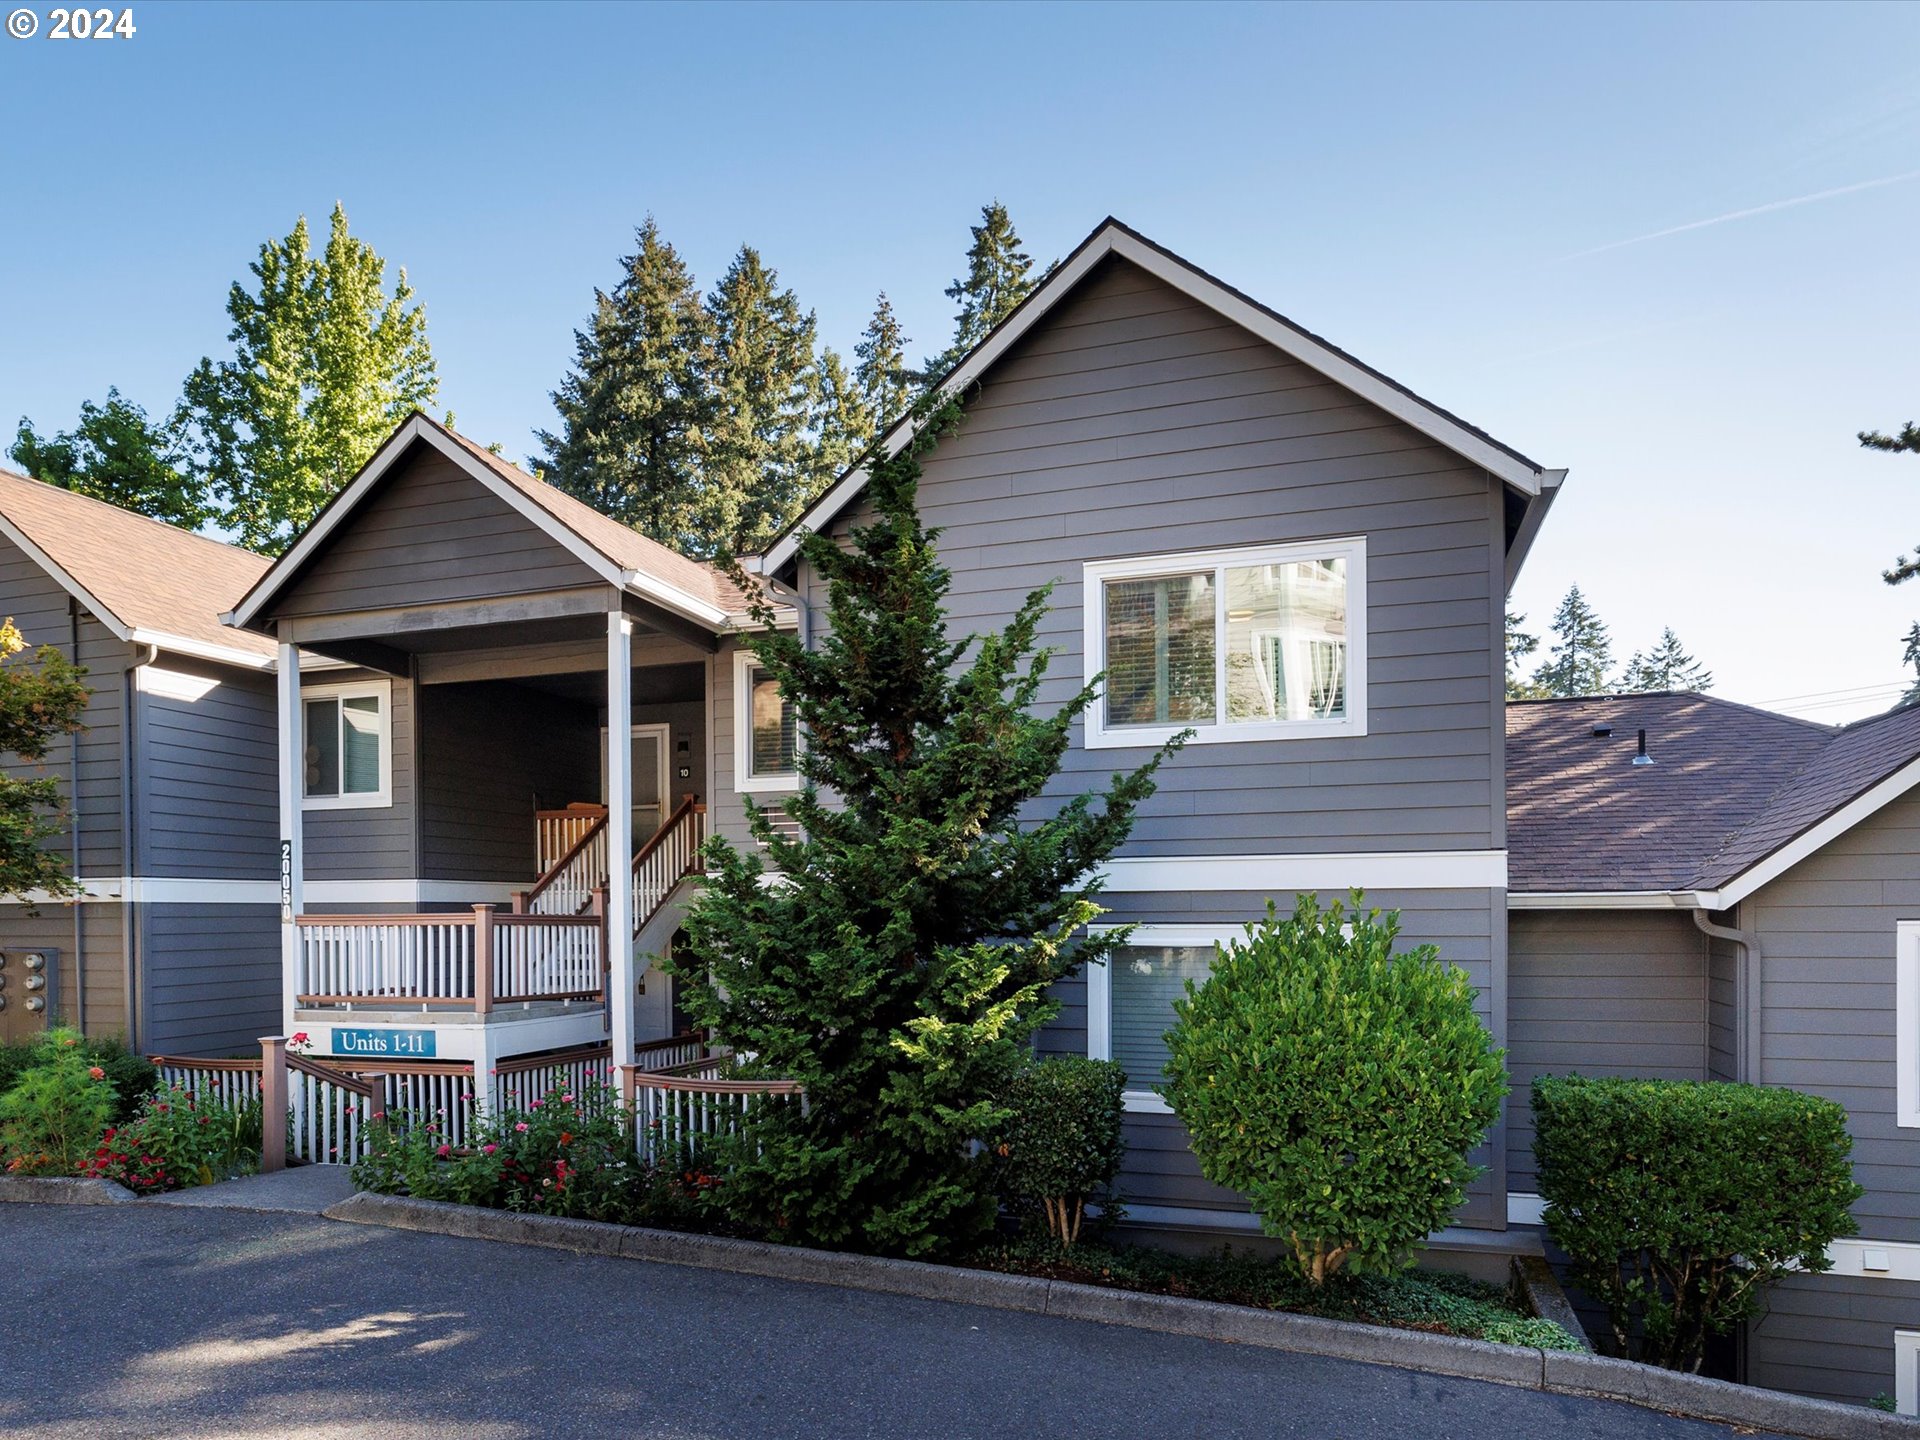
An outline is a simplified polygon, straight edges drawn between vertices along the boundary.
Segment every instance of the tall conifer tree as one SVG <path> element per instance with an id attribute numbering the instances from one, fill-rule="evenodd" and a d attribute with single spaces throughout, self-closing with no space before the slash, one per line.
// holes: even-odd
<path id="1" fill-rule="evenodd" d="M 906 364 L 905 351 L 910 339 L 905 334 L 885 291 L 877 296 L 873 316 L 854 349 L 857 383 L 862 401 L 879 431 L 891 426 L 912 401 L 912 377 Z"/>
<path id="2" fill-rule="evenodd" d="M 178 421 L 188 439 L 191 470 L 210 488 L 220 524 L 250 548 L 275 554 L 359 468 L 403 417 L 434 402 L 439 385 L 422 306 L 415 301 L 403 267 L 390 294 L 384 281 L 385 261 L 350 232 L 344 208 L 336 203 L 324 252 L 315 258 L 305 217 L 284 240 L 265 242 L 252 269 L 257 291 L 235 282 L 227 299 L 234 355 L 224 360 L 203 359 L 185 383 Z"/>
<path id="3" fill-rule="evenodd" d="M 1535 673 L 1534 680 L 1549 696 L 1566 698 L 1605 693 L 1612 662 L 1611 640 L 1606 625 L 1593 610 L 1576 584 L 1570 588 L 1554 615 L 1551 627 L 1555 640 L 1550 648 L 1548 661 Z"/>
<path id="4" fill-rule="evenodd" d="M 1623 691 L 1638 693 L 1659 691 L 1704 692 L 1712 688 L 1713 674 L 1687 652 L 1673 629 L 1667 626 L 1656 644 L 1647 651 L 1635 651 L 1619 684 Z"/>
<path id="5" fill-rule="evenodd" d="M 1024 299 L 1036 284 L 1031 257 L 1023 251 L 1006 207 L 997 199 L 982 208 L 982 224 L 970 227 L 972 242 L 968 251 L 966 275 L 956 278 L 944 293 L 960 305 L 955 318 L 955 334 L 947 350 L 926 362 L 925 379 L 929 385 L 937 381 Z"/>
<path id="6" fill-rule="evenodd" d="M 814 494 L 822 492 L 864 452 L 875 436 L 875 419 L 854 376 L 847 371 L 841 358 L 830 346 L 822 349 L 819 364 L 819 395 L 816 424 Z"/>
<path id="7" fill-rule="evenodd" d="M 820 380 L 815 358 L 816 322 L 812 312 L 803 312 L 793 291 L 780 288 L 777 272 L 765 265 L 756 249 L 744 245 L 707 301 L 714 336 L 709 377 L 714 408 L 703 459 L 700 521 L 708 553 L 737 553 L 760 547 L 819 492 L 821 467 L 814 443 Z"/>
<path id="8" fill-rule="evenodd" d="M 636 250 L 621 260 L 622 277 L 611 294 L 596 291 L 595 312 L 585 329 L 577 331 L 575 367 L 552 397 L 560 418 L 560 432 L 537 432 L 545 456 L 538 462 L 549 481 L 576 498 L 666 544 L 692 554 L 708 553 L 699 452 L 714 411 L 708 376 L 712 347 L 712 325 L 692 275 L 650 215 L 636 233 Z"/>

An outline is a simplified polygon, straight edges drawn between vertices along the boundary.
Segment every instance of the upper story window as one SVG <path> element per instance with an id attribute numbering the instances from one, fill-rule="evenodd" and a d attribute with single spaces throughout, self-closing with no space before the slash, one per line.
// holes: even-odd
<path id="1" fill-rule="evenodd" d="M 735 684 L 735 787 L 742 792 L 797 789 L 797 725 L 794 711 L 775 680 L 750 652 L 744 649 L 736 653 Z"/>
<path id="2" fill-rule="evenodd" d="M 1088 713 L 1087 745 L 1095 747 L 1154 744 L 1187 727 L 1197 741 L 1212 743 L 1312 735 L 1365 735 L 1365 541 L 1349 539 L 1096 562 L 1085 566 L 1085 647 L 1090 673 L 1105 671 L 1104 690 Z"/>
<path id="3" fill-rule="evenodd" d="M 384 807 L 391 804 L 391 684 L 385 680 L 342 685 L 303 687 L 304 793 L 306 808 Z"/>

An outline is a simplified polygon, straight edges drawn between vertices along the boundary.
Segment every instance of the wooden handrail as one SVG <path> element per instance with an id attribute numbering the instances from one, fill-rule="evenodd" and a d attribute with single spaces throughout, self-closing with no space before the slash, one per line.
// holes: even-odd
<path id="1" fill-rule="evenodd" d="M 370 1080 L 312 1061 L 292 1051 L 286 1051 L 285 1062 L 288 1069 L 305 1075 L 312 1079 L 334 1084 L 351 1091 L 370 1101 L 379 1098 L 379 1089 Z M 382 1072 L 362 1072 L 366 1074 Z"/>
<path id="2" fill-rule="evenodd" d="M 635 1071 L 630 1078 L 636 1089 L 641 1088 L 709 1094 L 797 1095 L 804 1094 L 803 1082 L 787 1079 L 757 1080 L 732 1080 L 704 1079 L 661 1072 Z"/>
<path id="3" fill-rule="evenodd" d="M 154 1054 L 144 1057 L 155 1067 L 169 1066 L 223 1072 L 260 1072 L 264 1062 L 259 1057 L 210 1059 L 204 1058 Z"/>
<path id="4" fill-rule="evenodd" d="M 554 1053 L 516 1056 L 501 1059 L 494 1068 L 496 1074 L 511 1074 L 571 1063 L 610 1058 L 611 1050 L 606 1042 L 578 1047 Z"/>
<path id="5" fill-rule="evenodd" d="M 676 826 L 693 813 L 705 813 L 706 806 L 697 802 L 695 795 L 689 792 L 656 831 L 634 854 L 632 866 L 635 870 L 659 848 Z"/>
<path id="6" fill-rule="evenodd" d="M 599 817 L 529 890 L 516 896 L 516 903 L 522 907 L 529 905 L 556 882 L 566 869 L 608 825 L 608 815 L 603 807 L 591 807 L 599 811 Z M 564 812 L 544 812 L 564 815 L 569 813 L 588 814 L 584 806 L 580 811 Z"/>
<path id="7" fill-rule="evenodd" d="M 604 817 L 608 812 L 606 807 L 596 802 L 573 802 L 562 809 L 540 809 L 535 811 L 536 820 L 558 820 L 578 817 L 589 814 Z"/>

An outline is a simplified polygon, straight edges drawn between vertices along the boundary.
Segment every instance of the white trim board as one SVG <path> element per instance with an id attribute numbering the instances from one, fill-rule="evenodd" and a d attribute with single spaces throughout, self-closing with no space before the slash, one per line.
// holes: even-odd
<path id="1" fill-rule="evenodd" d="M 1920 920 L 1896 921 L 1895 1001 L 1896 1015 L 1896 1122 L 1900 1128 L 1920 1128 Z"/>
<path id="2" fill-rule="evenodd" d="M 1679 910 L 1702 908 L 1703 897 L 1692 891 L 1594 892 L 1510 892 L 1507 896 L 1507 909 L 1512 910 Z"/>
<path id="3" fill-rule="evenodd" d="M 1096 266 L 1110 255 L 1125 259 L 1530 497 L 1541 494 L 1547 473 L 1518 458 L 1453 417 L 1417 397 L 1185 261 L 1157 247 L 1110 217 L 1035 289 L 1020 306 L 941 381 L 940 388 L 951 395 L 964 391 L 1079 285 Z M 868 479 L 864 467 L 846 473 L 759 558 L 761 573 L 776 574 L 797 552 L 800 535 L 827 523 L 857 497 Z M 881 452 L 889 458 L 905 447 L 914 434 L 910 416 L 896 423 L 881 440 Z"/>
<path id="4" fill-rule="evenodd" d="M 1244 892 L 1273 894 L 1352 889 L 1504 889 L 1507 881 L 1507 852 L 1503 850 L 1343 852 L 1294 854 L 1122 857 L 1109 861 L 1101 872 L 1107 891 L 1114 893 L 1197 892 Z"/>
<path id="5" fill-rule="evenodd" d="M 84 903 L 279 905 L 279 881 L 209 877 L 110 877 L 82 881 Z M 308 904 L 364 906 L 423 903 L 509 903 L 515 890 L 527 888 L 526 883 L 398 879 L 306 881 L 302 891 Z M 20 901 L 0 902 L 6 904 L 32 903 L 38 906 L 64 906 L 72 899 L 39 891 Z"/>
<path id="6" fill-rule="evenodd" d="M 1896 1329 L 1893 1333 L 1896 1413 L 1909 1416 L 1920 1414 L 1920 1331 Z"/>

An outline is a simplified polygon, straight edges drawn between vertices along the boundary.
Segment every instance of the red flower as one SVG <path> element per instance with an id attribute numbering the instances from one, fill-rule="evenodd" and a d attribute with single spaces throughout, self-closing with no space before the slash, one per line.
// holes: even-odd
<path id="1" fill-rule="evenodd" d="M 103 1068 L 99 1066 L 94 1066 L 89 1068 L 89 1077 L 97 1081 L 105 1079 L 105 1072 Z"/>

